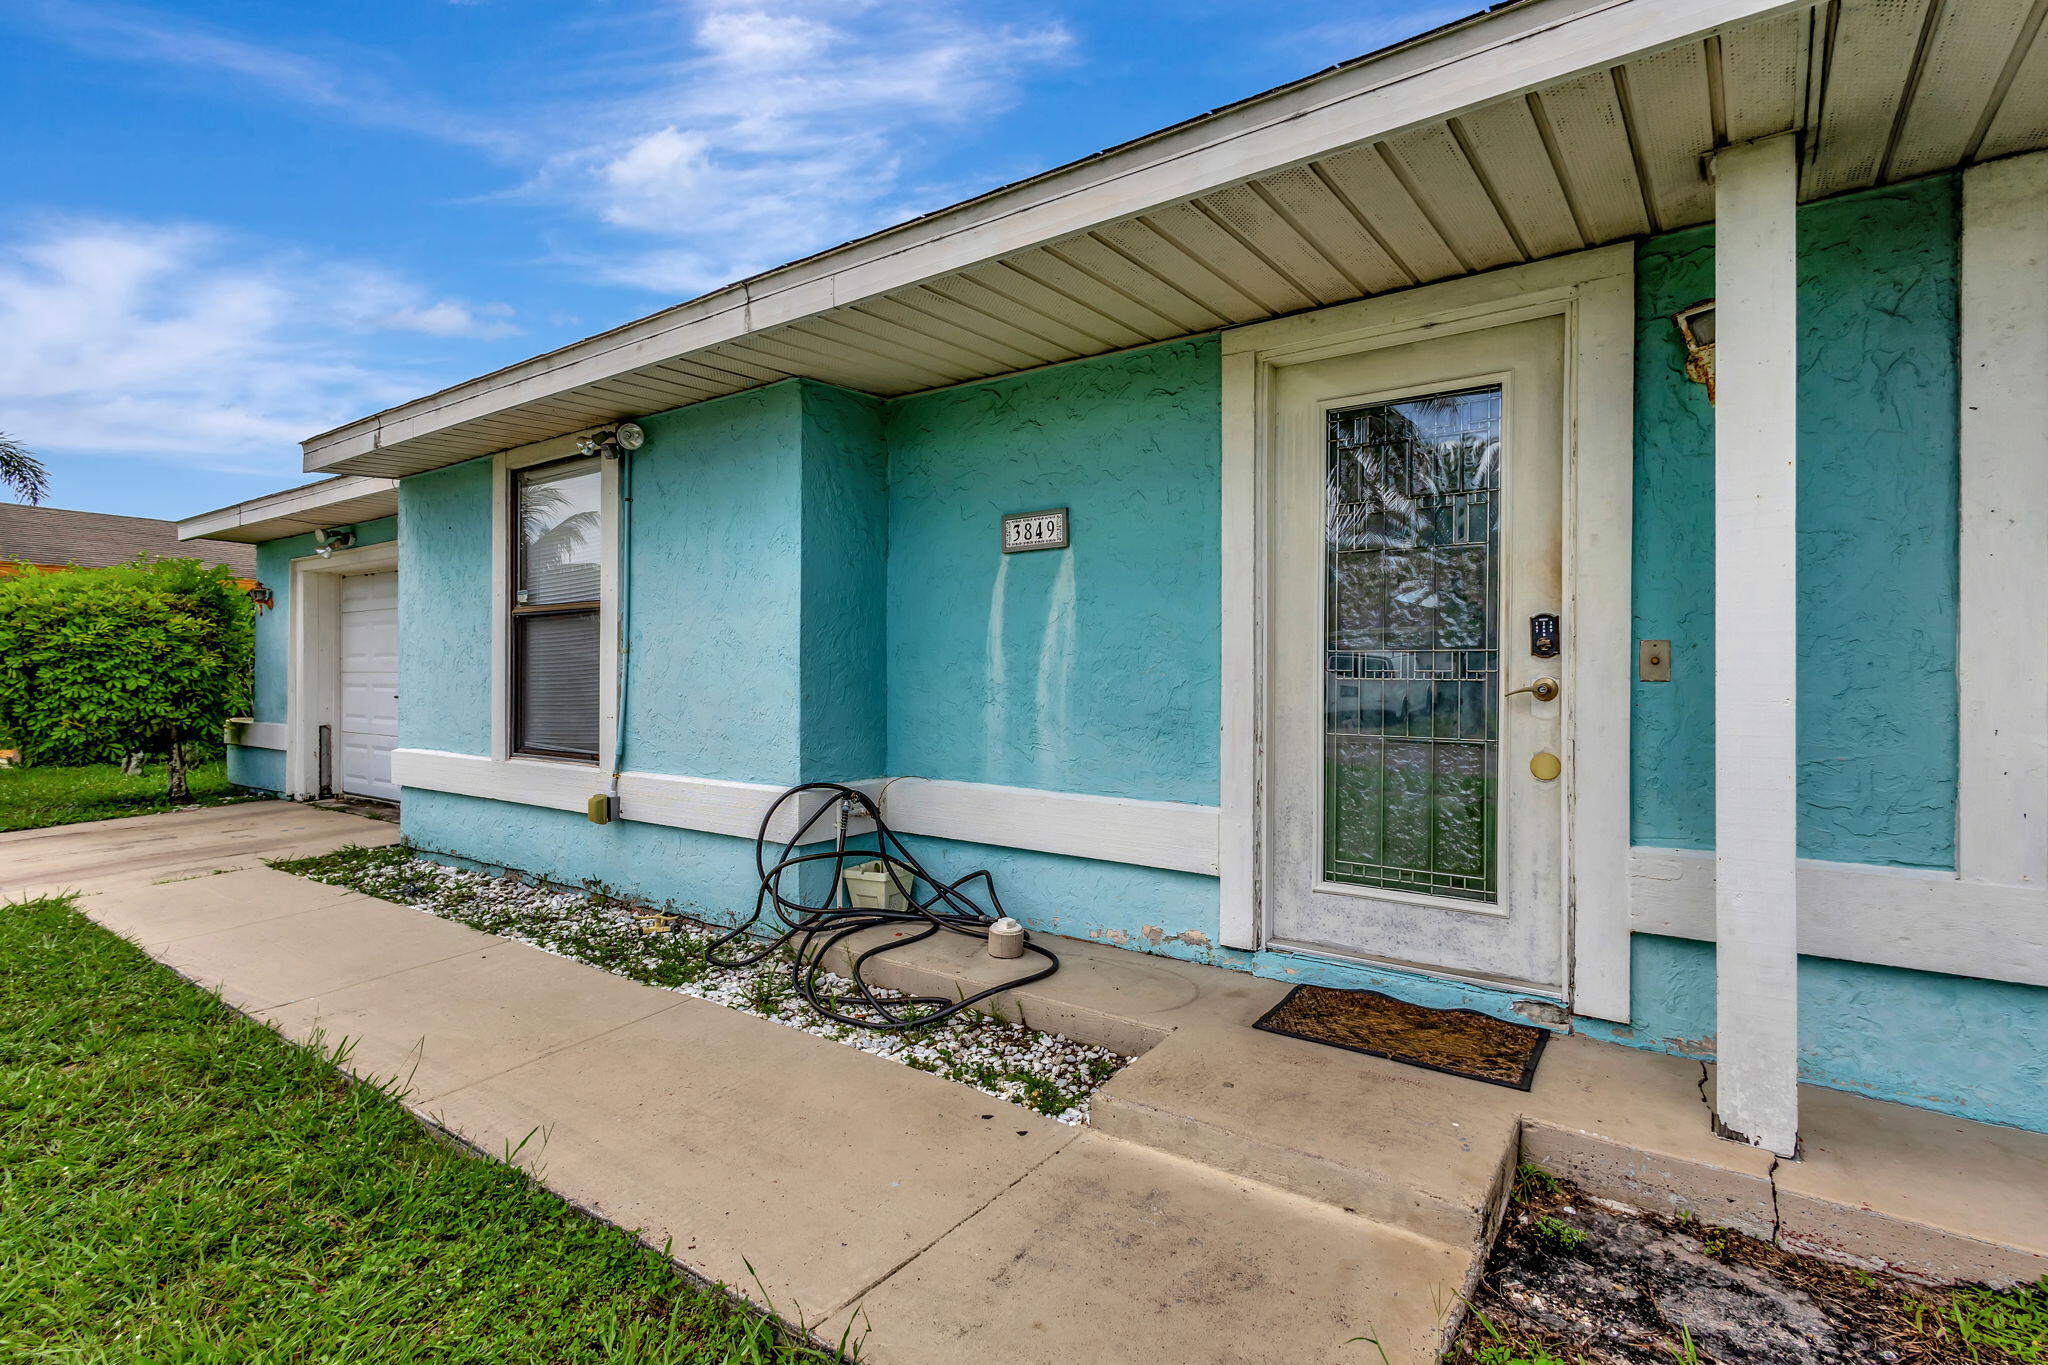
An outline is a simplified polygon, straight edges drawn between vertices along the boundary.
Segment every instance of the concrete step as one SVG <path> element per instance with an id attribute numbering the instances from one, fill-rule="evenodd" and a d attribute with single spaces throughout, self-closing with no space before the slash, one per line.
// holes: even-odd
<path id="1" fill-rule="evenodd" d="M 1044 936 L 1062 962 L 1055 976 L 994 998 L 993 1005 L 1009 1019 L 1138 1055 L 1091 1104 L 1091 1125 L 1101 1131 L 1453 1246 L 1478 1246 L 1486 1236 L 1516 1154 L 1520 1093 L 1255 1030 L 1249 1025 L 1287 993 L 1288 984 L 1101 944 Z M 949 934 L 870 960 L 869 979 L 900 989 L 958 998 L 1014 974 L 1015 965 L 990 959 L 977 941 Z M 879 933 L 861 937 L 850 953 L 888 940 Z"/>
<path id="2" fill-rule="evenodd" d="M 1132 1063 L 1095 1096 L 1090 1123 L 1099 1130 L 1440 1242 L 1473 1249 L 1487 1241 L 1518 1154 L 1519 1116 L 1501 1088 L 1468 1081 L 1451 1085 L 1439 1074 L 1250 1029 L 1196 1029 L 1176 1034 Z"/>

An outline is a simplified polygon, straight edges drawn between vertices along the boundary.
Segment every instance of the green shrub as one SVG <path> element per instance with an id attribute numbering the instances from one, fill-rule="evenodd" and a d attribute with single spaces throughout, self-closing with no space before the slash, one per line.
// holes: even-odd
<path id="1" fill-rule="evenodd" d="M 192 560 L 138 561 L 132 564 L 93 569 L 25 570 L 0 582 L 0 730 L 11 735 L 28 763 L 73 764 L 115 759 L 137 751 L 169 753 L 169 796 L 185 800 L 184 753 L 189 746 L 213 744 L 225 720 L 248 710 L 253 649 L 253 610 L 230 570 Z"/>

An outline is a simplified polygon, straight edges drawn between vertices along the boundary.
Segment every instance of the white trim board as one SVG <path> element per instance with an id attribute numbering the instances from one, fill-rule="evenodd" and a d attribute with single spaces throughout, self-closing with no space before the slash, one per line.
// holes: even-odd
<path id="1" fill-rule="evenodd" d="M 902 778 L 871 779 L 852 784 L 874 796 L 896 832 L 1212 875 L 1216 874 L 1216 807 L 1115 798 L 960 782 Z M 583 765 L 517 757 L 501 760 L 438 751 L 402 748 L 394 752 L 394 778 L 400 785 L 581 813 L 589 797 L 608 790 L 609 775 Z M 785 789 L 778 785 L 628 771 L 619 777 L 619 809 L 622 820 L 753 839 L 769 806 Z M 775 840 L 788 840 L 829 798 L 813 793 L 783 814 L 768 831 Z M 820 837 L 830 837 L 830 817 L 814 826 Z"/>
<path id="2" fill-rule="evenodd" d="M 2048 891 L 1962 882 L 1949 873 L 1801 860 L 1800 952 L 1808 955 L 2048 987 Z M 952 781 L 867 779 L 852 784 L 875 797 L 898 832 L 1203 874 L 1216 874 L 1220 815 L 1216 807 L 1104 797 Z M 394 750 L 394 776 L 400 785 L 582 813 L 588 796 L 604 789 L 609 777 L 585 766 L 519 758 L 498 762 L 479 756 L 415 749 Z M 631 772 L 621 775 L 621 812 L 630 821 L 752 839 L 767 805 L 783 790 L 776 785 Z M 1642 847 L 1630 850 L 1627 871 L 1633 932 L 1714 941 L 1714 869 L 1712 853 Z M 771 837 L 786 841 L 824 802 L 813 797 L 770 829 Z M 816 827 L 829 832 L 829 816 Z"/>
<path id="3" fill-rule="evenodd" d="M 2048 987 L 2048 889 L 2001 886 L 1962 880 L 1947 872 L 1889 868 L 1799 859 L 1796 865 L 1799 910 L 1797 948 L 1803 955 Z M 1715 942 L 1715 866 L 1712 852 L 1636 847 L 1629 863 L 1634 931 Z"/>
<path id="4" fill-rule="evenodd" d="M 589 797 L 610 791 L 610 773 L 585 764 L 524 757 L 498 759 L 433 750 L 399 748 L 393 754 L 394 779 L 398 785 L 584 814 Z M 633 810 L 632 821 L 751 839 L 759 833 L 762 816 L 784 789 L 775 785 L 646 773 L 621 773 L 619 780 L 620 810 Z M 821 797 L 802 802 L 770 828 L 771 837 L 785 841 L 825 801 Z"/>
<path id="5" fill-rule="evenodd" d="M 2048 152 L 1973 167 L 1964 174 L 1961 257 L 1960 434 L 1959 760 L 1957 863 L 1963 877 L 2004 884 L 2048 889 L 2048 381 Z"/>
<path id="6" fill-rule="evenodd" d="M 283 722 L 262 722 L 250 720 L 230 720 L 226 727 L 226 742 L 243 748 L 286 750 L 289 746 L 290 725 Z"/>
<path id="7" fill-rule="evenodd" d="M 1270 378 L 1282 366 L 1545 316 L 1562 316 L 1567 326 L 1565 569 L 1566 648 L 1575 668 L 1568 723 L 1568 895 L 1573 1009 L 1582 1014 L 1625 1023 L 1629 1019 L 1628 728 L 1632 648 L 1631 562 L 1633 466 L 1634 248 L 1621 244 L 1226 331 L 1223 335 L 1222 498 L 1223 719 L 1219 866 L 1223 945 L 1245 949 L 1263 947 L 1261 805 L 1264 790 L 1269 527 Z"/>
<path id="8" fill-rule="evenodd" d="M 1121 798 L 956 781 L 909 777 L 862 785 L 877 797 L 884 819 L 899 832 L 1215 876 L 1218 871 L 1219 808 L 1212 806 Z"/>

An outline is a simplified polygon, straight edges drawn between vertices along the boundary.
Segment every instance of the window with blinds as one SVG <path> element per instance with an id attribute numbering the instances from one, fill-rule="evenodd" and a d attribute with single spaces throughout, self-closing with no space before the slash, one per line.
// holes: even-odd
<path id="1" fill-rule="evenodd" d="M 517 546 L 512 559 L 512 691 L 514 750 L 520 754 L 594 761 L 598 758 L 601 561 L 600 461 L 576 459 L 516 471 L 512 493 Z"/>

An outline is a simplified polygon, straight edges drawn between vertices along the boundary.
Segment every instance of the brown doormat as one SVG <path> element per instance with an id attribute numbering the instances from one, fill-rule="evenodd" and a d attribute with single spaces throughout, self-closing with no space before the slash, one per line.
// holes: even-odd
<path id="1" fill-rule="evenodd" d="M 1302 985 L 1296 987 L 1253 1025 L 1258 1029 L 1519 1090 L 1529 1090 L 1549 1032 L 1543 1028 L 1506 1022 L 1469 1009 L 1431 1009 L 1374 992 Z"/>

